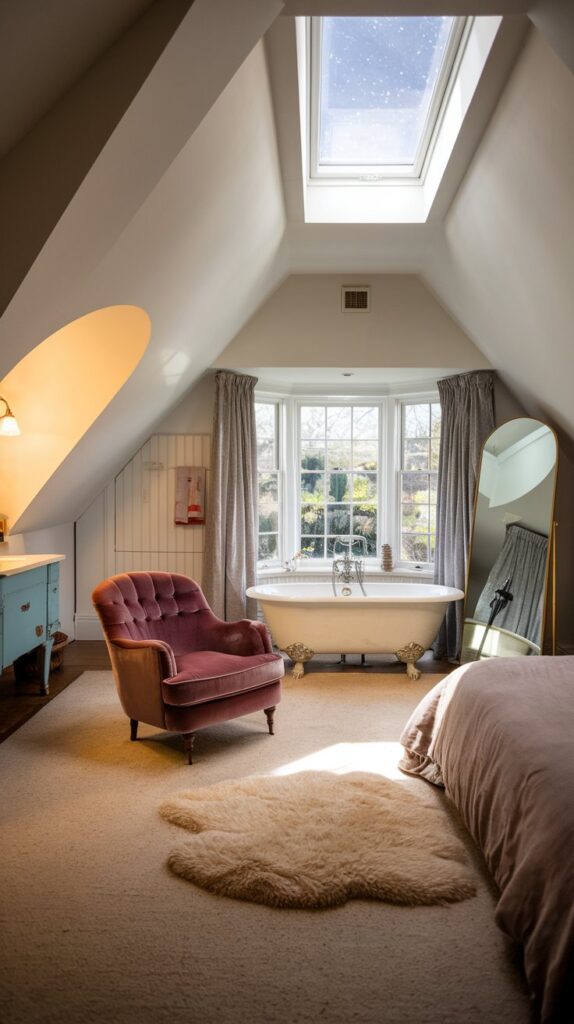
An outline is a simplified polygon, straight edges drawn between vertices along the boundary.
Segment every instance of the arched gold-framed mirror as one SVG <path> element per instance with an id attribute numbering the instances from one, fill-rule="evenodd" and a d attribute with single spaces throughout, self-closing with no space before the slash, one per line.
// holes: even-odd
<path id="1" fill-rule="evenodd" d="M 554 533 L 555 500 L 558 463 L 558 448 L 556 436 L 552 428 L 538 420 L 524 417 L 511 420 L 495 429 L 483 446 L 475 503 L 467 577 L 461 662 L 467 662 L 491 657 L 536 655 L 542 653 L 545 630 L 545 615 Z"/>

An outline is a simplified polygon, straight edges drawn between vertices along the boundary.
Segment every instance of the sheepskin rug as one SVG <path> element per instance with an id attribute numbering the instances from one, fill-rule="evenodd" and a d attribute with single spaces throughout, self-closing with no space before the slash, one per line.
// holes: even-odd
<path id="1" fill-rule="evenodd" d="M 444 811 L 409 792 L 404 784 L 365 772 L 338 775 L 327 772 L 304 772 L 282 777 L 253 777 L 184 792 L 164 802 L 159 812 L 168 821 L 196 834 L 173 850 L 167 862 L 174 873 L 213 893 L 282 908 L 318 908 L 339 905 L 350 899 L 368 898 L 409 905 L 434 904 L 463 900 L 476 894 L 473 879 L 465 864 L 465 852 Z"/>

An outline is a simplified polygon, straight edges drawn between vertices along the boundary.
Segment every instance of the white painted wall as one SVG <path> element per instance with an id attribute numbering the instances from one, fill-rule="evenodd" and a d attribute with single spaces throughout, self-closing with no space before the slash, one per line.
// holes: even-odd
<path id="1" fill-rule="evenodd" d="M 574 77 L 534 29 L 446 220 L 447 253 L 427 270 L 431 286 L 533 415 L 560 427 L 574 438 L 574 412 L 571 385 L 574 372 L 572 268 L 574 264 L 574 189 L 571 182 L 574 163 Z"/>
<path id="2" fill-rule="evenodd" d="M 355 272 L 344 275 L 330 274 L 294 274 L 281 284 L 238 333 L 217 359 L 215 365 L 223 367 L 277 366 L 429 367 L 484 368 L 490 365 L 479 350 L 441 305 L 417 275 L 395 274 L 359 274 Z M 370 313 L 349 314 L 341 312 L 341 286 L 352 283 L 369 285 L 371 305 Z"/>
<path id="3" fill-rule="evenodd" d="M 560 446 L 557 505 L 558 641 L 570 645 L 574 640 L 574 627 L 571 614 L 574 571 L 574 546 L 569 528 L 574 508 L 574 405 L 571 398 L 574 375 L 574 289 L 571 282 L 574 263 L 574 193 L 572 171 L 574 164 L 574 77 L 537 31 L 533 29 L 446 221 L 446 250 L 426 271 L 428 281 L 470 337 L 478 344 L 527 412 L 557 429 Z"/>
<path id="4" fill-rule="evenodd" d="M 138 302 L 149 314 L 153 326 L 150 346 L 135 373 L 38 495 L 19 523 L 23 530 L 38 529 L 80 514 L 111 476 L 156 427 L 157 422 L 180 399 L 282 275 L 278 253 L 286 222 L 263 45 L 255 45 L 281 4 L 249 0 L 240 7 L 223 0 L 216 6 L 197 0 L 62 216 L 0 322 L 0 375 L 55 329 L 89 310 L 125 301 Z"/>

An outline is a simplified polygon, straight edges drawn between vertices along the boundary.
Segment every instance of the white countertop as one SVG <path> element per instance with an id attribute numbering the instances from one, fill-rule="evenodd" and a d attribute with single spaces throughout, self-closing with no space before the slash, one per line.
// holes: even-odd
<path id="1" fill-rule="evenodd" d="M 61 554 L 34 554 L 28 555 L 0 556 L 0 576 L 5 576 L 12 575 L 23 572 L 56 562 L 64 560 L 66 556 Z"/>

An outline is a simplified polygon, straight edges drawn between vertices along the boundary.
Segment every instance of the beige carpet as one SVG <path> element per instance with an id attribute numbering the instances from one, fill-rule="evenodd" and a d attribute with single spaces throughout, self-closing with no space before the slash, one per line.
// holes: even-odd
<path id="1" fill-rule="evenodd" d="M 142 726 L 143 742 L 129 743 L 129 724 L 118 706 L 111 674 L 90 672 L 80 678 L 0 746 L 2 832 L 1 841 L 0 999 L 4 1024 L 129 1024 L 248 1024 L 397 1024 L 409 1020 L 424 1024 L 528 1024 L 528 1003 L 515 954 L 493 922 L 494 893 L 469 843 L 478 893 L 476 898 L 446 906 L 408 907 L 358 899 L 327 910 L 282 910 L 215 896 L 174 876 L 165 865 L 166 853 L 181 831 L 159 819 L 157 807 L 175 792 L 259 774 L 287 775 L 302 770 L 337 772 L 374 771 L 401 781 L 406 791 L 419 793 L 431 806 L 444 800 L 442 794 L 419 780 L 405 778 L 397 771 L 397 737 L 416 701 L 438 678 L 427 674 L 414 684 L 400 674 L 310 674 L 298 682 L 288 679 L 276 716 L 276 736 L 268 736 L 264 715 L 255 714 L 198 734 L 195 765 L 187 766 L 180 740 Z"/>
<path id="2" fill-rule="evenodd" d="M 168 865 L 175 874 L 219 895 L 284 908 L 323 908 L 343 904 L 349 899 L 371 898 L 411 906 L 453 902 L 475 896 L 476 889 L 463 846 L 443 808 L 426 804 L 418 794 L 407 792 L 403 784 L 372 772 L 335 773 L 307 771 L 284 776 L 257 776 L 189 790 L 166 800 L 159 811 L 166 820 L 194 834 L 174 848 L 168 857 Z"/>

